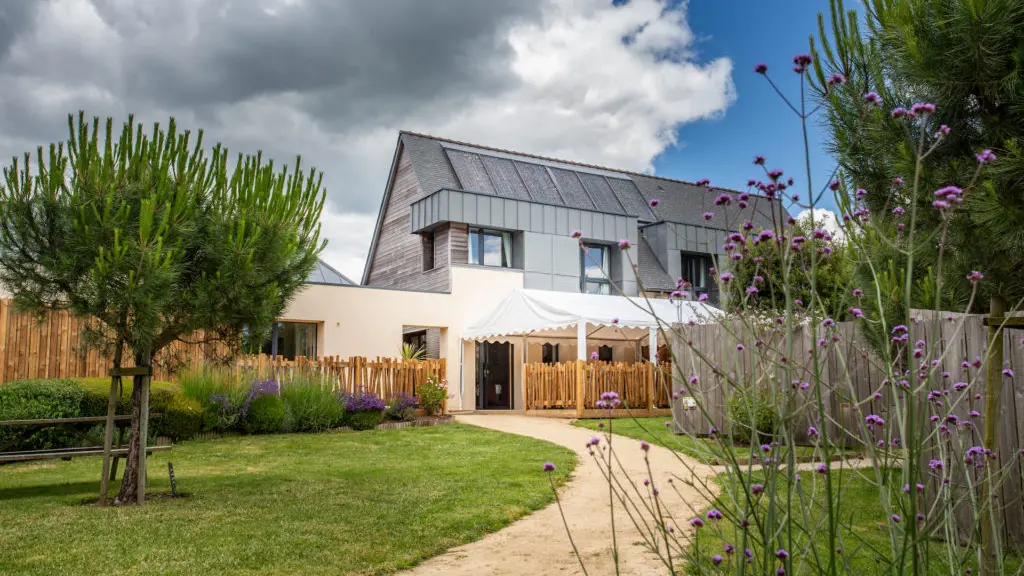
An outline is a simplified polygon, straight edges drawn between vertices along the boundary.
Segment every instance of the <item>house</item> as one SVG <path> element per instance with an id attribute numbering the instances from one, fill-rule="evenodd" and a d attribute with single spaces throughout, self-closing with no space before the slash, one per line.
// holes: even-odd
<path id="1" fill-rule="evenodd" d="M 626 339 L 599 330 L 600 322 L 584 319 L 579 326 L 593 328 L 589 340 L 545 330 L 530 330 L 497 337 L 467 337 L 463 334 L 489 334 L 479 323 L 483 318 L 498 318 L 496 311 L 514 293 L 527 295 L 528 306 L 600 309 L 588 303 L 605 303 L 610 311 L 623 296 L 662 300 L 676 289 L 676 278 L 684 278 L 694 285 L 687 299 L 706 294 L 709 302 L 717 305 L 721 298 L 711 280 L 711 268 L 721 254 L 726 236 L 749 220 L 754 227 L 771 226 L 774 219 L 789 217 L 777 202 L 753 195 L 748 206 L 714 204 L 721 190 L 682 181 L 477 145 L 404 131 L 399 134 L 361 284 L 311 282 L 289 307 L 281 326 L 305 325 L 304 347 L 283 345 L 281 349 L 311 351 L 318 355 L 395 355 L 403 342 L 423 345 L 429 355 L 448 358 L 449 382 L 457 383 L 453 408 L 472 409 L 522 407 L 523 365 L 536 362 L 555 363 L 595 354 L 602 360 L 633 362 L 657 359 L 653 333 L 639 327 Z M 570 235 L 577 229 L 583 234 L 579 240 Z M 554 292 L 567 294 L 555 302 Z"/>

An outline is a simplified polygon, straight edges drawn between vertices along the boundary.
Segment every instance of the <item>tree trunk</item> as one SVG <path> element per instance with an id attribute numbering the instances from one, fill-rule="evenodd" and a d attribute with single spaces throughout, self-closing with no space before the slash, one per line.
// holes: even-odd
<path id="1" fill-rule="evenodd" d="M 150 380 L 149 376 L 135 375 L 133 379 L 133 408 L 128 452 L 125 459 L 126 464 L 123 472 L 121 488 L 115 501 L 115 505 L 124 505 L 139 502 L 144 495 L 144 485 L 140 493 L 140 470 L 144 470 L 140 455 L 140 449 L 142 445 L 142 430 L 143 410 L 148 411 L 148 396 Z M 135 367 L 147 367 L 152 365 L 151 355 L 147 353 L 135 353 Z"/>
<path id="2" fill-rule="evenodd" d="M 110 479 L 111 454 L 115 424 L 116 407 L 118 400 L 117 393 L 121 382 L 120 371 L 123 353 L 123 339 L 117 338 L 113 359 L 113 366 L 108 403 L 107 417 L 105 425 L 104 444 L 104 456 L 102 470 L 99 506 L 106 506 Z"/>
<path id="3" fill-rule="evenodd" d="M 999 295 L 992 295 L 990 303 L 986 392 L 985 401 L 984 446 L 993 453 L 998 453 L 998 434 L 1002 400 L 1003 338 L 1002 330 L 998 324 L 1004 321 L 1005 302 Z M 993 485 L 992 479 L 996 462 L 987 458 L 981 490 L 982 513 L 981 518 L 982 549 L 981 572 L 982 576 L 991 576 L 996 574 L 998 549 L 997 540 L 1002 529 L 1002 516 L 997 511 L 1001 508 L 993 493 L 998 489 L 998 485 Z"/>

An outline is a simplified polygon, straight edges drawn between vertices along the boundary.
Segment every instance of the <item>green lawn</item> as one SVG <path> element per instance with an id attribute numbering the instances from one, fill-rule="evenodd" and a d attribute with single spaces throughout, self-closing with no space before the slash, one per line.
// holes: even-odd
<path id="1" fill-rule="evenodd" d="M 702 462 L 712 464 L 722 464 L 720 455 L 722 448 L 715 442 L 706 438 L 695 438 L 685 435 L 676 435 L 666 423 L 671 421 L 671 417 L 622 418 L 613 419 L 611 426 L 614 433 L 636 439 L 645 440 L 652 444 L 666 447 L 687 455 Z M 573 425 L 597 431 L 607 431 L 608 420 L 604 419 L 575 420 Z M 814 458 L 814 448 L 809 446 L 798 446 L 795 451 L 798 458 Z M 738 459 L 749 459 L 749 448 L 737 446 L 732 449 Z"/>
<path id="2" fill-rule="evenodd" d="M 0 572 L 7 574 L 305 574 L 388 573 L 478 538 L 554 501 L 542 464 L 550 460 L 558 466 L 557 481 L 564 481 L 576 462 L 572 451 L 538 440 L 457 424 L 446 426 L 373 431 L 238 437 L 184 443 L 150 458 L 150 493 L 168 494 L 167 461 L 172 460 L 179 490 L 189 495 L 183 499 L 155 498 L 145 506 L 101 509 L 91 505 L 98 491 L 101 458 L 90 458 L 0 466 Z"/>

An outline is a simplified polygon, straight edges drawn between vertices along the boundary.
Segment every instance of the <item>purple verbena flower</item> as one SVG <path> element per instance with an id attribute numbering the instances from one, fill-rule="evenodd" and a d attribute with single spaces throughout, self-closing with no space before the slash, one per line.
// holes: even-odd
<path id="1" fill-rule="evenodd" d="M 981 164 L 985 164 L 992 161 L 996 160 L 996 156 L 990 149 L 986 149 L 976 155 L 977 161 Z"/>
<path id="2" fill-rule="evenodd" d="M 556 467 L 554 463 L 550 462 L 547 462 L 543 464 L 543 471 L 548 473 L 552 472 L 556 470 Z"/>

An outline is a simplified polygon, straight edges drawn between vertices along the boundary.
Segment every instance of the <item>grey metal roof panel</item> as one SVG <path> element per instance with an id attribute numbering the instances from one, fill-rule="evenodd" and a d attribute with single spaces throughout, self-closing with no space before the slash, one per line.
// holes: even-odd
<path id="1" fill-rule="evenodd" d="M 653 222 L 657 220 L 650 208 L 647 202 L 643 197 L 635 184 L 632 180 L 623 178 L 614 178 L 608 177 L 607 181 L 627 214 L 637 216 L 639 220 L 647 222 Z"/>
<path id="2" fill-rule="evenodd" d="M 354 285 L 354 282 L 319 258 L 316 265 L 313 270 L 307 278 L 306 283 L 317 284 L 340 285 Z"/>
<path id="3" fill-rule="evenodd" d="M 461 189 L 489 195 L 496 195 L 494 187 L 479 155 L 451 149 L 446 149 L 445 151 L 461 184 Z"/>
<path id="4" fill-rule="evenodd" d="M 676 289 L 675 282 L 669 275 L 657 258 L 649 244 L 642 234 L 638 238 L 637 263 L 637 273 L 644 289 L 650 291 L 672 291 Z"/>
<path id="5" fill-rule="evenodd" d="M 564 205 L 564 202 L 549 173 L 545 167 L 535 164 L 519 161 L 514 161 L 513 163 L 524 182 L 533 200 L 539 202 L 558 205 Z"/>
<path id="6" fill-rule="evenodd" d="M 612 189 L 604 176 L 596 175 L 588 173 L 577 173 L 580 180 L 599 210 L 603 212 L 617 214 L 625 214 L 623 207 L 618 200 Z"/>
<path id="7" fill-rule="evenodd" d="M 528 201 L 533 200 L 511 160 L 485 155 L 479 155 L 486 171 L 497 194 L 502 197 Z"/>
<path id="8" fill-rule="evenodd" d="M 563 199 L 566 205 L 570 207 L 591 210 L 595 210 L 596 206 L 587 193 L 575 172 L 558 168 L 548 168 Z"/>

